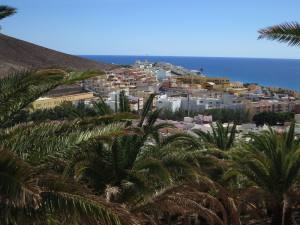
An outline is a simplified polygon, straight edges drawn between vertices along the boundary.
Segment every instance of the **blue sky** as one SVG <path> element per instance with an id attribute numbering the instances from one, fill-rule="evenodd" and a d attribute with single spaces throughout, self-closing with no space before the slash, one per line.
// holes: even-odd
<path id="1" fill-rule="evenodd" d="M 289 58 L 300 58 L 300 48 L 294 47 L 288 47 L 284 44 L 277 43 L 264 40 L 257 41 L 257 30 L 266 26 L 288 21 L 300 21 L 300 0 L 295 0 L 0 0 L 0 4 L 8 4 L 18 8 L 18 14 L 1 22 L 2 33 L 51 48 L 73 54 L 99 54 L 122 55 L 164 55 L 246 57 Z"/>

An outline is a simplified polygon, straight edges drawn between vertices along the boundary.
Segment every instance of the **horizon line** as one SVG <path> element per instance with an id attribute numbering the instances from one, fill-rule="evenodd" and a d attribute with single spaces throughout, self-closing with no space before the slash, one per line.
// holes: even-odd
<path id="1" fill-rule="evenodd" d="M 273 58 L 269 57 L 255 57 L 237 56 L 198 56 L 180 55 L 140 55 L 132 54 L 134 55 L 120 54 L 75 54 L 73 55 L 82 56 L 104 56 L 129 57 L 165 57 L 190 58 L 223 58 L 242 59 L 257 59 L 276 60 L 300 60 L 300 56 L 299 58 L 283 58 L 277 57 Z"/>

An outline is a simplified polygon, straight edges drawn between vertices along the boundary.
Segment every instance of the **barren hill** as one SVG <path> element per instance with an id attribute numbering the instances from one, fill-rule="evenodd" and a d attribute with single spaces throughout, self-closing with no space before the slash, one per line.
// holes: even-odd
<path id="1" fill-rule="evenodd" d="M 113 67 L 113 65 L 97 62 L 90 60 L 85 59 L 75 56 L 59 52 L 24 41 L 8 36 L 0 34 L 0 77 L 19 70 L 41 68 L 59 68 L 79 70 L 79 71 L 97 69 L 103 70 L 107 70 Z"/>

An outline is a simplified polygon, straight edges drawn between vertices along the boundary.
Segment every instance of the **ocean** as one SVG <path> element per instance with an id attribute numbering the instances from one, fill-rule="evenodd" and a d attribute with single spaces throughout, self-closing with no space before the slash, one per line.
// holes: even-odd
<path id="1" fill-rule="evenodd" d="M 190 69 L 198 70 L 203 69 L 203 73 L 208 76 L 224 76 L 228 77 L 233 81 L 240 81 L 246 83 L 257 83 L 266 86 L 280 87 L 300 91 L 300 60 L 296 59 L 272 59 L 250 58 L 201 57 L 154 56 L 132 56 L 90 55 L 86 55 L 81 57 L 83 57 L 94 60 L 117 64 L 128 65 L 132 65 L 137 60 L 147 60 L 151 62 L 167 62 Z"/>

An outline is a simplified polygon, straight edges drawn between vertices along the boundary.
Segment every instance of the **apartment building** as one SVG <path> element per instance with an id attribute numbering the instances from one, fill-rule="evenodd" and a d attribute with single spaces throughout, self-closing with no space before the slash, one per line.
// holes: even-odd
<path id="1" fill-rule="evenodd" d="M 32 111 L 39 109 L 48 109 L 53 108 L 60 105 L 64 102 L 71 102 L 76 105 L 80 103 L 89 104 L 92 102 L 97 100 L 98 98 L 94 96 L 92 92 L 87 91 L 83 90 L 81 86 L 79 85 L 72 85 L 68 86 L 62 86 L 58 88 L 53 90 L 44 96 L 41 97 L 36 100 L 30 105 L 29 109 Z"/>
<path id="2" fill-rule="evenodd" d="M 163 109 L 172 110 L 170 111 L 174 112 L 178 111 L 181 107 L 182 98 L 178 97 L 168 97 L 165 95 L 163 95 L 159 97 L 156 102 L 156 108 L 159 109 Z"/>
<path id="3" fill-rule="evenodd" d="M 262 101 L 254 102 L 247 102 L 246 105 L 246 109 L 250 111 L 248 112 L 252 115 L 254 115 L 263 112 L 290 112 L 293 110 L 294 104 L 293 102 L 284 101 L 272 100 L 260 100 Z"/>
<path id="4" fill-rule="evenodd" d="M 204 110 L 210 109 L 221 108 L 222 106 L 222 100 L 217 98 L 200 98 L 192 97 L 190 98 L 186 98 L 182 99 L 181 108 L 184 110 L 188 110 L 194 112 L 198 112 Z"/>
<path id="5" fill-rule="evenodd" d="M 95 77 L 84 81 L 84 89 L 92 91 L 102 96 L 107 97 L 110 92 L 127 89 L 129 89 L 129 95 L 135 95 L 135 93 L 140 91 L 151 92 L 157 92 L 158 90 L 159 84 L 155 76 L 152 72 L 141 69 L 135 68 L 134 69 L 130 68 L 119 68 L 110 71 L 104 76 Z"/>

